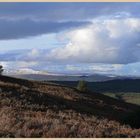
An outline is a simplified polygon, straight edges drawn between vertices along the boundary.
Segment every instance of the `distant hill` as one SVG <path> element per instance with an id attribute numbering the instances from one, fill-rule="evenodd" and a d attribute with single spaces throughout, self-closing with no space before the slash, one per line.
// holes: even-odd
<path id="1" fill-rule="evenodd" d="M 112 80 L 119 79 L 134 79 L 137 77 L 129 77 L 121 76 L 107 75 L 95 74 L 91 75 L 87 74 L 72 74 L 74 75 L 70 74 L 69 75 L 67 74 L 62 74 L 48 73 L 44 74 L 40 72 L 31 70 L 29 71 L 25 70 L 23 71 L 19 71 L 18 73 L 14 74 L 11 75 L 11 76 L 19 78 L 24 78 L 30 80 L 48 81 L 75 81 L 84 80 L 90 82 L 99 82 Z M 33 74 L 28 74 L 28 72 L 32 73 Z"/>
<path id="2" fill-rule="evenodd" d="M 139 106 L 123 102 L 95 92 L 81 92 L 73 88 L 62 85 L 49 82 L 45 82 L 33 81 L 15 78 L 4 76 L 0 76 L 0 133 L 0 137 L 140 137 L 140 129 L 134 129 L 134 127 L 138 127 L 139 121 L 134 118 L 127 118 L 139 110 Z"/>

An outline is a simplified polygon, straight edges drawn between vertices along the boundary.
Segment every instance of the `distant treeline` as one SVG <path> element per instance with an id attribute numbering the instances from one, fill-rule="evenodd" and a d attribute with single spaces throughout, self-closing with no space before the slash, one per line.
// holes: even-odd
<path id="1" fill-rule="evenodd" d="M 87 88 L 92 91 L 97 92 L 115 92 L 113 93 L 118 92 L 135 92 L 140 93 L 140 79 L 124 79 L 122 80 L 113 80 L 102 82 L 87 82 Z M 52 81 L 58 84 L 65 85 L 71 87 L 77 87 L 78 81 Z"/>

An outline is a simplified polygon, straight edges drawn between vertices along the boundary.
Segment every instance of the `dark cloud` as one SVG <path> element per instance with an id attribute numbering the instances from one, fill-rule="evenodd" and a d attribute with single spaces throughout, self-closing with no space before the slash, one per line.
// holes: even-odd
<path id="1" fill-rule="evenodd" d="M 118 3 L 120 2 L 114 3 L 109 2 L 107 3 L 100 3 L 96 2 L 88 3 L 90 2 L 84 3 L 71 3 L 73 2 L 68 3 L 62 2 L 64 3 L 53 3 L 49 2 L 49 3 L 45 2 L 43 3 L 39 2 L 25 3 L 19 3 L 15 2 L 17 3 L 0 3 L 0 39 L 13 39 L 24 38 L 30 36 L 34 36 L 42 34 L 59 32 L 60 31 L 74 27 L 80 26 L 88 23 L 89 22 L 86 22 L 99 16 L 114 14 L 120 12 L 124 12 L 128 13 L 134 17 L 135 16 L 139 16 L 140 14 L 140 3 L 132 2 L 134 3 Z"/>
<path id="2" fill-rule="evenodd" d="M 80 26 L 87 24 L 89 24 L 89 22 L 57 22 L 50 22 L 42 21 L 44 22 L 30 20 L 26 19 L 22 20 L 11 20 L 13 21 L 5 20 L 1 19 L 0 22 L 0 38 L 1 40 L 12 39 L 24 38 L 26 37 L 39 35 L 44 34 L 50 33 L 54 33 L 68 29 Z"/>
<path id="3" fill-rule="evenodd" d="M 96 16 L 103 15 L 112 14 L 119 11 L 119 12 L 124 11 L 138 16 L 140 13 L 139 9 L 140 7 L 140 3 L 136 2 L 128 2 L 122 3 L 124 2 L 119 3 L 119 2 L 114 3 L 109 2 L 105 3 L 104 2 L 100 3 L 96 2 L 78 3 L 71 3 L 73 2 L 67 3 L 46 3 L 48 2 L 44 3 L 35 2 L 33 3 L 0 3 L 0 15 L 1 17 L 16 18 L 37 18 L 46 20 L 50 21 L 67 20 L 79 20 L 96 17 Z"/>

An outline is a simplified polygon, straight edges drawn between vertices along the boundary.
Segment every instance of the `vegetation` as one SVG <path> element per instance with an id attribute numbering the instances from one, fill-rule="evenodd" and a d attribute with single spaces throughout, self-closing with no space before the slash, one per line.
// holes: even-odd
<path id="1" fill-rule="evenodd" d="M 82 80 L 78 82 L 77 89 L 80 91 L 84 92 L 88 90 L 86 81 Z"/>
<path id="2" fill-rule="evenodd" d="M 140 129 L 134 129 L 132 124 L 130 127 L 130 123 L 126 118 L 133 114 L 139 109 L 139 106 L 134 105 L 117 100 L 101 94 L 88 92 L 85 94 L 73 88 L 45 82 L 40 82 L 17 79 L 3 76 L 0 76 L 0 137 L 52 137 L 50 138 L 57 137 L 115 137 L 140 137 Z M 136 122 L 135 118 L 130 120 Z M 124 118 L 124 120 L 121 119 Z"/>
<path id="3" fill-rule="evenodd" d="M 3 70 L 3 66 L 0 65 L 0 76 L 2 74 Z"/>
<path id="4" fill-rule="evenodd" d="M 135 104 L 140 105 L 140 80 L 136 79 L 138 80 L 133 80 L 126 79 L 124 80 L 115 80 L 103 82 L 86 82 L 88 90 L 99 93 L 101 93 L 110 97 L 112 97 L 116 99 L 122 100 L 122 101 Z M 54 82 L 62 85 L 65 85 L 71 87 L 76 87 L 77 83 L 76 81 L 56 81 Z"/>
<path id="5" fill-rule="evenodd" d="M 125 118 L 125 120 L 124 120 L 126 124 L 128 124 L 132 125 L 136 128 L 140 128 L 140 109 L 138 109 L 138 110 L 132 113 Z M 134 122 L 134 120 L 135 120 L 135 121 Z"/>
<path id="6" fill-rule="evenodd" d="M 121 79 L 119 80 L 113 80 L 101 82 L 88 82 L 88 81 L 86 82 L 87 86 L 87 87 L 90 91 L 102 93 L 108 93 L 106 92 L 111 93 L 140 93 L 140 79 L 127 79 L 121 80 Z M 76 87 L 77 85 L 77 81 L 55 81 L 55 83 L 61 84 L 72 87 Z"/>
<path id="7" fill-rule="evenodd" d="M 132 92 L 128 93 L 130 92 L 125 92 L 121 93 L 123 92 L 119 93 L 114 93 L 110 92 L 108 93 L 103 93 L 103 94 L 116 99 L 122 100 L 129 103 L 140 105 L 140 93 L 134 93 L 136 92 L 130 93 Z"/>

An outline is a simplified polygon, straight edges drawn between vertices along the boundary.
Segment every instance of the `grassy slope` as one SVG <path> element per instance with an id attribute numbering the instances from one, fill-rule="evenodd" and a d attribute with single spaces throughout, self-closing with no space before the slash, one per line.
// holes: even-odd
<path id="1" fill-rule="evenodd" d="M 126 117 L 132 112 L 136 111 L 140 107 L 138 106 L 122 102 L 100 94 L 94 93 L 82 93 L 73 88 L 58 85 L 50 83 L 37 82 L 18 79 L 0 76 L 0 90 L 1 88 L 0 97 L 0 136 L 3 137 L 140 137 L 140 129 L 133 129 L 129 126 L 119 124 L 122 123 L 122 119 Z"/>
<path id="2" fill-rule="evenodd" d="M 118 95 L 122 98 L 120 99 L 124 100 L 126 102 L 134 104 L 140 105 L 140 93 L 131 93 L 133 92 L 130 93 L 126 92 L 128 93 L 124 92 L 118 93 L 108 92 L 110 93 L 104 93 L 102 94 L 106 95 L 110 97 L 114 97 L 112 98 L 119 99 L 115 96 Z"/>
<path id="3" fill-rule="evenodd" d="M 116 95 L 120 95 L 125 102 L 131 103 L 135 104 L 140 105 L 140 80 L 138 79 L 125 79 L 123 80 L 114 80 L 102 82 L 87 82 L 88 89 L 92 91 L 94 91 L 105 94 L 106 95 L 117 99 L 116 96 Z M 62 84 L 73 87 L 76 87 L 78 82 L 74 81 L 54 81 L 57 83 Z"/>

